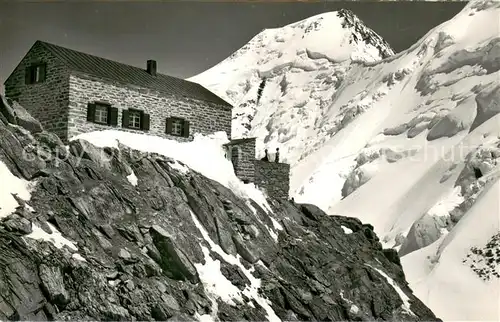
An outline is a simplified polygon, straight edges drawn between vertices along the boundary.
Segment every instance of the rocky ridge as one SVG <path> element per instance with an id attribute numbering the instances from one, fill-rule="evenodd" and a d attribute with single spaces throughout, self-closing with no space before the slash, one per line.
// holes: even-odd
<path id="1" fill-rule="evenodd" d="M 362 41 L 377 48 L 379 52 L 381 57 L 384 59 L 388 57 L 393 56 L 395 52 L 387 41 L 371 29 L 366 26 L 361 19 L 358 18 L 351 10 L 347 9 L 340 9 L 337 13 L 338 16 L 344 19 L 342 26 L 353 30 L 351 36 L 351 40 L 355 42 Z"/>
<path id="2" fill-rule="evenodd" d="M 164 156 L 129 150 L 125 147 L 100 149 L 82 140 L 72 141 L 67 148 L 55 135 L 47 132 L 18 105 L 3 99 L 0 108 L 0 159 L 14 175 L 31 183 L 30 201 L 14 196 L 20 204 L 12 215 L 0 219 L 0 320 L 191 320 L 209 316 L 223 321 L 280 319 L 285 320 L 439 320 L 412 293 L 408 287 L 396 251 L 383 249 L 371 227 L 354 218 L 327 216 L 315 206 L 268 200 L 272 209 L 266 209 L 252 201 L 239 199 L 229 189 L 187 168 L 174 167 L 175 161 Z M 215 264 L 221 274 L 211 282 L 206 268 Z M 225 294 L 216 286 L 229 281 L 234 292 Z M 137 186 L 126 179 L 133 173 L 138 177 Z"/>

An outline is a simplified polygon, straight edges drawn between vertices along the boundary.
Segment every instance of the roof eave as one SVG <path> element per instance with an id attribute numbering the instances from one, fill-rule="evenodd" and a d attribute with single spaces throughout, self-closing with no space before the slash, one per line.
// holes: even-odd
<path id="1" fill-rule="evenodd" d="M 12 71 L 8 77 L 6 79 L 3 84 L 4 84 L 4 87 L 6 83 L 7 83 L 14 73 L 18 68 L 22 62 L 30 52 L 34 49 L 37 44 L 43 44 L 43 42 L 39 40 L 37 40 L 30 48 L 25 54 L 23 57 Z"/>
<path id="2" fill-rule="evenodd" d="M 154 88 L 145 87 L 133 84 L 120 81 L 115 79 L 104 77 L 98 75 L 85 72 L 70 67 L 70 65 L 66 65 L 70 71 L 70 75 L 81 76 L 93 77 L 98 79 L 105 80 L 111 82 L 115 82 L 127 86 L 132 86 L 141 89 L 156 91 L 160 93 L 164 94 L 168 96 L 175 96 L 174 94 Z M 183 97 L 194 100 L 200 101 L 225 107 L 232 109 L 235 107 L 221 98 L 220 99 L 226 104 L 222 104 L 215 102 L 187 96 L 183 95 Z"/>

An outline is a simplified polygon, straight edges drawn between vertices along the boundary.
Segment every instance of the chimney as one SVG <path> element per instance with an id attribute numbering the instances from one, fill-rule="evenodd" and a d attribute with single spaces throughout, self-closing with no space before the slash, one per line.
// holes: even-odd
<path id="1" fill-rule="evenodd" d="M 147 71 L 150 75 L 155 76 L 156 76 L 157 72 L 157 64 L 155 60 L 148 60 L 147 63 Z"/>

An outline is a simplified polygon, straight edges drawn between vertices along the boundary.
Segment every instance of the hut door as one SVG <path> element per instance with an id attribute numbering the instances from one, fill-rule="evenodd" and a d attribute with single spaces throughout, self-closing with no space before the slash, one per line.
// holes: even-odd
<path id="1" fill-rule="evenodd" d="M 236 174 L 236 171 L 238 163 L 239 156 L 238 152 L 238 148 L 236 147 L 232 147 L 230 155 L 231 155 L 231 161 L 233 165 L 235 172 Z"/>

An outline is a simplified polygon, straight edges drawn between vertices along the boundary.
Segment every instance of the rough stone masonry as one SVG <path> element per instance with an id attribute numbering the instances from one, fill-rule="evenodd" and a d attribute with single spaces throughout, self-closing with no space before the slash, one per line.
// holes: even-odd
<path id="1" fill-rule="evenodd" d="M 254 168 L 255 184 L 260 187 L 266 190 L 267 194 L 276 199 L 283 199 L 287 200 L 289 196 L 289 181 L 290 165 L 285 163 L 278 163 L 258 160 L 254 160 Z"/>
<path id="2" fill-rule="evenodd" d="M 236 139 L 225 145 L 226 150 L 229 155 L 234 167 L 235 173 L 242 181 L 247 182 L 254 182 L 254 177 L 255 171 L 253 162 L 255 158 L 255 148 L 256 138 L 245 138 L 243 139 Z"/>
<path id="3" fill-rule="evenodd" d="M 139 133 L 145 133 L 140 130 L 126 129 L 121 127 L 123 110 L 131 109 L 143 110 L 150 115 L 150 130 L 146 133 L 177 140 L 186 140 L 185 138 L 166 135 L 166 118 L 171 117 L 178 117 L 190 121 L 190 139 L 194 133 L 200 133 L 206 135 L 219 131 L 224 131 L 231 136 L 231 120 L 232 114 L 231 107 L 217 105 L 212 103 L 184 97 L 169 96 L 156 91 L 99 79 L 85 75 L 70 75 L 69 80 L 69 137 L 88 132 L 110 128 L 110 126 L 93 123 L 86 120 L 88 102 L 102 102 L 118 108 L 118 129 Z"/>
<path id="4" fill-rule="evenodd" d="M 290 164 L 256 160 L 255 157 L 255 138 L 246 138 L 244 139 L 236 139 L 225 145 L 230 158 L 233 163 L 235 173 L 243 182 L 252 182 L 261 188 L 266 191 L 267 195 L 272 198 L 288 200 L 289 194 L 289 184 Z"/>
<path id="5" fill-rule="evenodd" d="M 69 70 L 51 53 L 42 46 L 34 46 L 19 64 L 10 76 L 5 83 L 5 93 L 8 98 L 18 102 L 22 106 L 28 110 L 31 115 L 40 121 L 44 128 L 58 135 L 63 141 L 67 139 L 68 119 L 69 91 L 68 81 L 69 77 Z M 46 65 L 46 78 L 44 82 L 36 84 L 25 84 L 26 70 L 32 63 L 37 63 L 43 61 Z"/>

